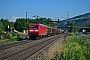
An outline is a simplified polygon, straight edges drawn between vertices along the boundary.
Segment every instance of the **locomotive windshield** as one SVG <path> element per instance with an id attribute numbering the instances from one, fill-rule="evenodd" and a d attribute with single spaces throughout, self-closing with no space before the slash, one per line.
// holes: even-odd
<path id="1" fill-rule="evenodd" d="M 36 26 L 30 26 L 30 28 L 38 28 L 38 26 L 34 25 Z"/>

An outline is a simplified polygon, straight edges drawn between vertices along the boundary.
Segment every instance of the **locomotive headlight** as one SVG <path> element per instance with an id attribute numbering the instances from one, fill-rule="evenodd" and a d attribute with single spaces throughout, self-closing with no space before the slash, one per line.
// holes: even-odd
<path id="1" fill-rule="evenodd" d="M 31 32 L 34 30 L 29 30 Z"/>
<path id="2" fill-rule="evenodd" d="M 35 32 L 38 32 L 38 30 L 35 30 Z"/>

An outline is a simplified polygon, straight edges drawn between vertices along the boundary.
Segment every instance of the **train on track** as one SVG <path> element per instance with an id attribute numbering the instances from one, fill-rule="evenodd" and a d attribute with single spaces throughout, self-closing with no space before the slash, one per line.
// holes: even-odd
<path id="1" fill-rule="evenodd" d="M 42 24 L 29 24 L 28 29 L 28 34 L 30 39 L 34 39 L 47 37 L 49 36 L 56 35 L 60 33 L 60 30 L 54 27 L 50 27 Z"/>

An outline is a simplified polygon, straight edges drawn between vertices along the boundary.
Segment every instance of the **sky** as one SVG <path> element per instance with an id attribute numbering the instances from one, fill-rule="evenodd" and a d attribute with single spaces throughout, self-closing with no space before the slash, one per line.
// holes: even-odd
<path id="1" fill-rule="evenodd" d="M 34 17 L 32 16 L 38 15 L 40 17 L 51 18 L 52 20 L 56 19 L 65 20 L 63 19 L 67 18 L 67 13 L 65 12 L 69 12 L 68 15 L 69 18 L 71 18 L 75 16 L 76 16 L 90 12 L 90 0 L 0 0 L 0 19 L 2 18 L 7 19 L 12 22 L 16 22 L 14 21 L 18 18 L 26 18 L 26 12 L 28 12 L 27 17 L 32 19 L 36 17 Z"/>

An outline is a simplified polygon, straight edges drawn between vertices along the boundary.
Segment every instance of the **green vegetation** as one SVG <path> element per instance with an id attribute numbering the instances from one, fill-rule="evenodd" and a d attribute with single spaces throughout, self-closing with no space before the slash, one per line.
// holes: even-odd
<path id="1" fill-rule="evenodd" d="M 17 38 L 13 38 L 15 39 L 8 39 L 0 40 L 0 44 L 3 44 L 9 42 L 7 43 L 12 42 L 16 42 L 17 40 Z"/>
<path id="2" fill-rule="evenodd" d="M 2 34 L 3 28 L 2 22 L 0 20 L 0 36 Z"/>
<path id="3" fill-rule="evenodd" d="M 75 21 L 77 26 L 86 26 L 90 27 L 90 11 L 89 13 L 81 14 L 83 15 L 76 16 L 72 18 L 69 19 Z"/>
<path id="4" fill-rule="evenodd" d="M 72 19 L 78 20 L 81 19 L 90 19 L 90 12 L 88 13 L 87 13 L 80 15 L 76 16 L 72 18 L 69 19 Z"/>
<path id="5" fill-rule="evenodd" d="M 11 27 L 9 28 L 14 28 L 14 22 L 9 22 L 8 19 L 5 19 L 1 18 L 0 21 L 2 24 L 1 24 L 3 27 L 3 29 L 9 25 Z"/>
<path id="6" fill-rule="evenodd" d="M 25 18 L 19 18 L 17 19 L 16 20 L 14 26 L 15 30 L 20 31 L 18 32 L 23 32 L 23 30 L 26 30 L 28 25 L 31 24 L 39 23 L 42 24 L 49 26 L 49 21 L 50 21 L 52 20 L 50 18 L 46 19 L 48 18 L 42 18 L 30 19 L 28 17 L 27 21 Z M 50 25 L 52 28 L 54 25 L 53 21 L 52 23 L 51 21 Z"/>
<path id="7" fill-rule="evenodd" d="M 75 22 L 76 26 L 80 26 L 81 27 L 85 26 L 86 27 L 90 27 L 90 16 L 90 12 L 88 13 L 82 14 L 68 19 L 68 24 L 70 27 L 70 22 Z M 67 24 L 67 20 L 64 20 L 60 21 L 59 27 L 60 26 L 67 26 L 66 22 Z M 81 32 L 83 30 L 84 29 L 79 29 L 77 30 Z M 58 25 L 59 24 L 55 23 L 56 26 L 58 26 Z M 90 31 L 90 28 L 86 30 Z"/>
<path id="8" fill-rule="evenodd" d="M 77 25 L 73 22 L 71 22 L 70 25 L 71 26 L 70 31 L 71 33 L 75 33 L 76 32 L 76 28 L 75 27 L 73 27 Z"/>
<path id="9" fill-rule="evenodd" d="M 77 36 L 73 35 L 71 36 L 70 36 L 65 40 L 63 50 L 60 56 L 59 60 L 90 60 L 90 39 L 88 39 L 82 36 Z M 58 59 L 53 59 L 56 60 Z M 70 35 L 71 35 L 71 34 L 70 33 Z"/>
<path id="10" fill-rule="evenodd" d="M 13 42 L 18 40 L 19 39 L 18 36 L 20 34 L 13 32 L 7 32 L 6 34 L 2 34 L 0 40 L 0 44 L 2 44 L 8 42 Z"/>
<path id="11" fill-rule="evenodd" d="M 51 19 L 49 18 L 43 18 L 29 19 L 28 17 L 27 21 L 25 18 L 19 18 L 15 20 L 17 21 L 13 22 L 9 22 L 8 19 L 5 19 L 1 18 L 0 21 L 0 29 L 1 27 L 0 31 L 0 35 L 4 29 L 5 30 L 8 25 L 11 27 L 9 28 L 14 28 L 16 30 L 20 32 L 23 32 L 23 30 L 26 30 L 28 25 L 32 23 L 33 24 L 37 23 L 44 24 L 48 26 L 49 26 L 49 21 L 51 21 Z M 53 27 L 54 25 L 54 23 L 52 22 L 50 22 L 50 26 Z"/>
<path id="12" fill-rule="evenodd" d="M 27 26 L 30 24 L 33 24 L 38 23 L 43 24 L 49 26 L 49 21 L 51 21 L 51 19 L 49 18 L 43 18 L 29 19 L 28 17 L 27 21 L 25 18 L 19 18 L 15 20 L 17 21 L 13 22 L 9 22 L 8 19 L 5 19 L 1 18 L 0 21 L 0 43 L 10 42 L 8 41 L 12 42 L 10 41 L 17 41 L 21 34 L 22 35 L 27 35 L 22 33 L 24 31 L 22 30 L 27 30 Z M 50 22 L 50 26 L 53 27 L 54 25 L 54 23 L 52 22 Z M 10 31 L 10 29 L 15 29 L 12 31 Z M 8 27 L 9 25 L 9 29 Z"/>

